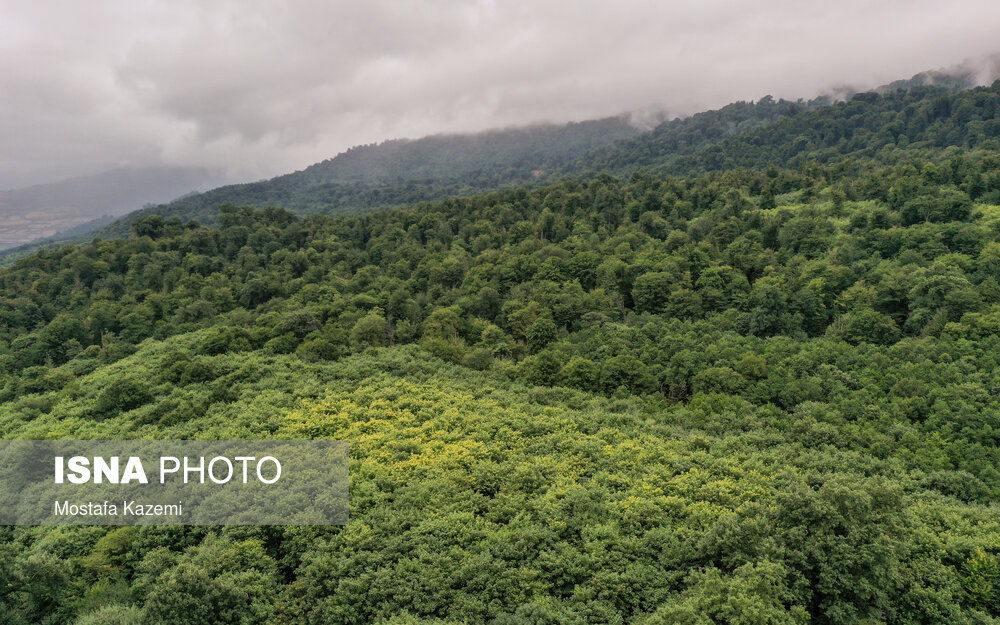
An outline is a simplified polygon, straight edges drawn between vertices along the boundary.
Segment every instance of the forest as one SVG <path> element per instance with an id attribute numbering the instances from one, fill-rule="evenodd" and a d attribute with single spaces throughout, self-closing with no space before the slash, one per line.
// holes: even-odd
<path id="1" fill-rule="evenodd" d="M 997 87 L 960 90 L 955 86 L 928 86 L 918 83 L 909 88 L 856 94 L 846 101 L 833 101 L 826 95 L 807 101 L 774 100 L 770 95 L 755 102 L 735 102 L 722 108 L 664 122 L 642 133 L 625 116 L 564 125 L 544 125 L 472 135 L 434 136 L 414 141 L 393 141 L 355 148 L 301 171 L 260 182 L 224 187 L 138 212 L 96 231 L 103 238 L 127 236 L 134 221 L 151 214 L 214 223 L 221 205 L 265 207 L 279 206 L 297 214 L 353 214 L 515 187 L 526 187 L 569 179 L 584 180 L 604 172 L 623 177 L 639 170 L 658 175 L 685 175 L 736 168 L 764 168 L 771 165 L 796 168 L 808 162 L 826 163 L 847 158 L 889 163 L 903 155 L 919 154 L 930 159 L 947 146 L 1000 148 L 1000 124 L 995 120 L 1000 92 Z"/>
<path id="2" fill-rule="evenodd" d="M 350 522 L 344 526 L 0 527 L 0 622 L 16 624 L 539 624 L 1000 623 L 1000 174 L 999 83 L 958 92 L 930 86 L 861 95 L 833 104 L 762 101 L 619 140 L 551 179 L 426 201 L 403 197 L 394 209 L 329 215 L 229 200 L 200 223 L 189 214 L 142 214 L 128 221 L 129 234 L 37 251 L 0 270 L 0 435 L 5 439 L 339 439 L 350 443 Z"/>

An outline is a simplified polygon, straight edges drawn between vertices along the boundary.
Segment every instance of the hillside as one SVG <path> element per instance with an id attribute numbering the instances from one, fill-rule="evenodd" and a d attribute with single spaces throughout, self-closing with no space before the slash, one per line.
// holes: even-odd
<path id="1" fill-rule="evenodd" d="M 838 102 L 827 96 L 793 102 L 766 97 L 756 102 L 737 102 L 722 108 L 664 122 L 644 133 L 628 122 L 627 116 L 563 125 L 540 125 L 466 135 L 444 135 L 359 146 L 303 170 L 263 181 L 225 186 L 133 212 L 119 221 L 79 217 L 71 229 L 61 229 L 58 237 L 0 252 L 5 262 L 55 242 L 79 242 L 88 237 L 112 238 L 126 236 L 135 221 L 152 214 L 214 224 L 220 206 L 280 206 L 298 214 L 348 214 L 467 195 L 512 185 L 522 185 L 607 172 L 622 175 L 641 170 L 665 174 L 684 174 L 737 167 L 800 167 L 811 161 L 828 162 L 850 157 L 890 163 L 922 150 L 918 157 L 934 158 L 934 149 L 951 145 L 973 147 L 996 139 L 996 87 L 965 89 L 985 70 L 957 69 L 951 72 L 926 72 Z"/>
<path id="2" fill-rule="evenodd" d="M 933 160 L 946 147 L 999 149 L 1000 145 L 1000 122 L 996 119 L 1000 106 L 1000 80 L 990 86 L 955 92 L 942 87 L 920 87 L 880 94 L 872 93 L 856 94 L 848 101 L 782 118 L 770 126 L 728 138 L 697 153 L 679 158 L 665 168 L 675 174 L 740 167 L 762 168 L 773 166 L 797 168 L 807 166 L 810 162 L 829 163 L 851 158 L 890 163 L 913 157 Z"/>
<path id="3" fill-rule="evenodd" d="M 765 98 L 755 103 L 740 102 L 715 110 L 663 123 L 641 134 L 621 117 L 564 126 L 544 126 L 464 136 L 430 137 L 415 141 L 394 141 L 356 148 L 299 172 L 256 183 L 224 187 L 166 205 L 141 211 L 95 232 L 100 237 L 125 236 L 129 224 L 149 213 L 213 223 L 219 205 L 281 206 L 298 214 L 344 214 L 460 196 L 513 184 L 607 172 L 622 175 L 641 169 L 662 174 L 683 174 L 733 168 L 799 167 L 811 161 L 829 162 L 851 157 L 889 163 L 921 150 L 956 145 L 971 148 L 1000 137 L 996 116 L 999 85 L 959 91 L 942 77 L 937 78 L 947 86 L 918 86 L 926 81 L 915 76 L 910 87 L 857 94 L 839 103 L 823 97 L 805 103 Z"/>
<path id="4" fill-rule="evenodd" d="M 300 217 L 281 209 L 224 208 L 214 228 L 151 215 L 135 221 L 131 237 L 37 252 L 0 271 L 0 432 L 5 437 L 340 438 L 351 444 L 351 523 L 341 528 L 1 528 L 0 612 L 9 622 L 278 623 L 992 623 L 1000 612 L 1000 478 L 997 359 L 1000 306 L 1000 157 L 987 140 L 939 147 L 930 141 L 916 150 L 896 145 L 885 162 L 857 149 L 803 168 L 730 169 L 680 177 L 634 173 L 619 179 L 607 173 L 358 215 Z M 833 108 L 837 120 L 884 113 L 882 98 L 866 96 Z M 992 89 L 967 96 L 988 107 Z M 958 127 L 946 116 L 923 129 Z"/>
<path id="5" fill-rule="evenodd" d="M 300 171 L 259 182 L 226 186 L 161 206 L 138 211 L 119 223 L 98 230 L 96 234 L 103 237 L 127 235 L 129 224 L 149 213 L 213 223 L 221 204 L 259 207 L 280 206 L 298 214 L 345 214 L 469 194 L 516 183 L 529 183 L 596 148 L 639 133 L 626 116 L 563 125 L 546 124 L 463 135 L 438 135 L 415 140 L 394 140 L 375 145 L 359 146 Z"/>
<path id="6" fill-rule="evenodd" d="M 623 173 L 673 160 L 807 107 L 817 107 L 829 103 L 825 98 L 806 104 L 764 99 L 757 103 L 738 102 L 720 109 L 662 123 L 650 131 L 641 132 L 623 117 L 563 126 L 541 126 L 460 136 L 435 136 L 414 141 L 402 140 L 355 148 L 299 172 L 256 183 L 226 186 L 163 206 L 147 208 L 95 232 L 98 237 L 125 236 L 131 223 L 149 214 L 213 223 L 221 205 L 265 207 L 279 206 L 300 214 L 344 214 L 460 196 L 513 184 L 584 175 L 598 171 Z"/>
<path id="7" fill-rule="evenodd" d="M 1000 532 L 995 516 L 981 502 L 988 494 L 969 473 L 920 466 L 944 444 L 915 424 L 880 425 L 871 416 L 858 421 L 859 432 L 840 439 L 834 432 L 840 414 L 823 403 L 806 402 L 792 414 L 721 393 L 701 394 L 687 405 L 668 408 L 645 400 L 611 400 L 579 392 L 536 389 L 441 362 L 412 347 L 381 348 L 337 362 L 309 364 L 297 357 L 259 352 L 197 357 L 177 368 L 176 353 L 197 354 L 208 335 L 200 332 L 144 345 L 136 354 L 111 365 L 85 358 L 52 373 L 73 376 L 80 391 L 44 392 L 24 400 L 53 402 L 48 412 L 19 427 L 4 418 L 6 436 L 209 438 L 326 437 L 351 440 L 351 523 L 343 528 L 136 528 L 8 529 L 2 569 L 9 588 L 30 588 L 52 600 L 25 613 L 35 619 L 72 614 L 71 604 L 99 607 L 92 618 L 124 613 L 148 623 L 184 623 L 231 614 L 234 622 L 521 622 L 528 616 L 555 620 L 673 622 L 704 612 L 734 620 L 763 614 L 774 623 L 805 622 L 817 612 L 845 613 L 843 622 L 883 613 L 880 603 L 906 617 L 963 615 L 956 596 L 967 581 L 956 573 L 989 558 L 981 548 Z M 122 375 L 147 380 L 151 393 L 143 405 L 97 422 L 89 413 Z M 882 376 L 850 365 L 843 348 L 831 343 L 810 350 L 812 367 L 833 366 L 844 375 Z M 909 347 L 871 352 L 907 367 Z M 968 395 L 968 382 L 936 383 L 944 393 Z M 928 359 L 928 376 L 954 373 Z M 178 410 L 178 406 L 201 405 L 214 398 L 202 413 Z M 210 373 L 188 376 L 194 366 Z M 819 355 L 832 346 L 839 355 Z"/>
<path id="8" fill-rule="evenodd" d="M 807 103 L 773 99 L 769 95 L 756 102 L 736 102 L 716 110 L 707 111 L 685 118 L 678 118 L 665 122 L 642 134 L 592 151 L 566 167 L 568 172 L 605 171 L 621 172 L 640 168 L 660 167 L 682 156 L 694 153 L 729 137 L 742 134 L 775 121 L 784 116 L 830 104 L 828 99 L 822 98 Z"/>
<path id="9" fill-rule="evenodd" d="M 584 157 L 575 167 L 586 170 L 626 172 L 642 169 L 663 174 L 686 174 L 740 167 L 762 169 L 771 166 L 801 168 L 812 162 L 827 163 L 852 158 L 890 164 L 909 157 L 934 158 L 944 146 L 974 148 L 982 145 L 997 150 L 1000 133 L 997 115 L 1000 104 L 1000 80 L 989 87 L 960 90 L 944 86 L 920 86 L 855 94 L 845 101 L 830 102 L 820 99 L 805 104 L 763 99 L 756 103 L 741 103 L 665 124 L 645 134 L 608 146 Z"/>

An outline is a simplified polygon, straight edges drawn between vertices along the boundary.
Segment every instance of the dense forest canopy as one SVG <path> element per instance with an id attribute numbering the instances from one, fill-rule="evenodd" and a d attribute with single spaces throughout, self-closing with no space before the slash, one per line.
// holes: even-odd
<path id="1" fill-rule="evenodd" d="M 619 144 L 568 178 L 356 215 L 297 215 L 280 207 L 222 206 L 210 227 L 172 215 L 141 215 L 127 236 L 37 252 L 0 271 L 0 433 L 5 438 L 335 438 L 351 443 L 351 522 L 345 527 L 0 528 L 0 614 L 10 623 L 646 623 L 997 623 L 1000 616 L 1000 403 L 1000 166 L 997 85 L 956 93 L 932 88 L 869 95 L 818 109 L 777 102 L 734 105 L 717 123 L 749 123 L 735 135 L 676 123 Z M 754 109 L 774 118 L 765 125 L 752 121 Z"/>

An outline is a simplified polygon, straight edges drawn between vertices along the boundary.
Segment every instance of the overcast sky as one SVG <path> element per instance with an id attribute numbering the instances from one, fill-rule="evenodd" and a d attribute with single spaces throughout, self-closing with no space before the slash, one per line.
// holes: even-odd
<path id="1" fill-rule="evenodd" d="M 839 84 L 869 87 L 1000 51 L 995 30 L 1000 23 L 1000 3 L 995 0 L 770 0 L 584 1 L 509 0 L 299 1 L 291 0 L 4 0 L 0 5 L 0 190 L 128 165 L 181 164 L 219 166 L 238 178 L 256 179 L 298 169 L 357 144 L 443 132 L 475 130 L 543 120 L 570 121 L 656 107 L 686 115 L 740 99 L 811 97 Z"/>

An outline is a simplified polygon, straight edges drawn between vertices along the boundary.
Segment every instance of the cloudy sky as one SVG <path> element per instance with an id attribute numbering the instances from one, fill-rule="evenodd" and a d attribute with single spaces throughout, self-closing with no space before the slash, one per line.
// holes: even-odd
<path id="1" fill-rule="evenodd" d="M 4 0 L 0 5 L 0 190 L 128 165 L 182 164 L 221 167 L 235 178 L 254 179 L 298 169 L 357 144 L 441 132 L 468 131 L 543 120 L 570 121 L 659 107 L 679 115 L 765 95 L 807 98 L 841 85 L 869 87 L 1000 51 L 996 36 L 1000 7 L 996 0 L 752 0 L 597 1 L 583 0 L 366 0 L 362 1 L 228 0 Z"/>

